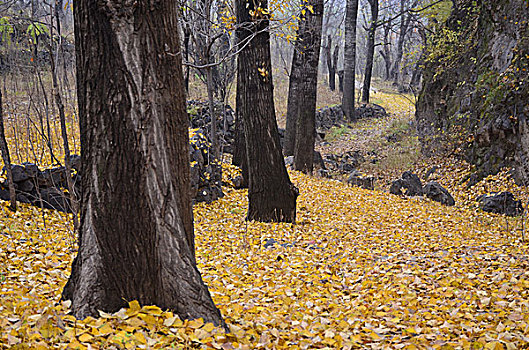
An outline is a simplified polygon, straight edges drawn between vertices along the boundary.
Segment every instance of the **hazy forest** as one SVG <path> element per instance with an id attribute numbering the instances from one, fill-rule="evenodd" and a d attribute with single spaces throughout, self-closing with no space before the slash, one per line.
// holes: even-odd
<path id="1" fill-rule="evenodd" d="M 529 349 L 529 344 L 529 150 L 529 0 L 0 0 L 0 349 Z"/>

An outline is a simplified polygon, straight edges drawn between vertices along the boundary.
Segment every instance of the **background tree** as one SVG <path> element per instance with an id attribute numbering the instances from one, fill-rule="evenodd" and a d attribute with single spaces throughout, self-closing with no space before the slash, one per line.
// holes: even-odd
<path id="1" fill-rule="evenodd" d="M 284 162 L 281 149 L 274 108 L 269 25 L 267 1 L 260 2 L 258 7 L 254 1 L 236 0 L 236 8 L 238 27 L 237 37 L 241 46 L 241 40 L 253 37 L 239 53 L 237 66 L 238 82 L 237 92 L 239 101 L 238 108 L 238 115 L 242 118 L 244 126 L 249 175 L 249 190 L 248 195 L 249 203 L 247 220 L 270 221 L 295 222 L 297 190 L 290 181 Z"/>
<path id="2" fill-rule="evenodd" d="M 72 300 L 72 313 L 79 318 L 97 315 L 99 310 L 113 312 L 125 305 L 126 301 L 137 300 L 142 304 L 155 304 L 164 309 L 171 309 L 182 318 L 203 318 L 218 325 L 224 324 L 219 311 L 215 306 L 196 266 L 189 178 L 188 121 L 185 106 L 178 29 L 178 3 L 170 0 L 155 2 L 136 2 L 133 7 L 116 0 L 98 4 L 88 0 L 75 1 L 75 33 L 77 48 L 77 82 L 81 133 L 83 178 L 82 183 L 80 245 L 78 254 L 73 263 L 71 276 L 63 292 L 63 298 Z"/>
<path id="3" fill-rule="evenodd" d="M 299 98 L 297 99 L 298 105 L 296 116 L 296 132 L 294 152 L 294 168 L 305 173 L 312 173 L 314 156 L 315 131 L 315 119 L 317 94 L 318 72 L 321 42 L 322 24 L 324 7 L 323 0 L 309 0 L 305 10 L 301 13 L 305 18 L 301 23 L 299 40 L 301 44 L 300 60 L 301 73 L 301 81 L 297 81 Z"/>
<path id="4" fill-rule="evenodd" d="M 356 64 L 356 31 L 359 0 L 346 0 L 345 36 L 344 61 L 343 95 L 342 108 L 347 119 L 351 121 L 355 120 L 354 108 L 355 94 L 355 84 L 356 80 L 355 76 Z"/>
<path id="5" fill-rule="evenodd" d="M 362 91 L 362 103 L 369 103 L 370 98 L 371 82 L 372 77 L 374 60 L 375 48 L 376 30 L 378 26 L 379 0 L 368 0 L 370 7 L 371 16 L 367 35 L 368 34 L 366 50 L 366 62 L 364 76 L 364 81 Z"/>
<path id="6" fill-rule="evenodd" d="M 9 192 L 10 202 L 10 208 L 13 212 L 17 210 L 17 205 L 15 193 L 15 188 L 13 180 L 10 156 L 8 145 L 6 141 L 4 123 L 3 111 L 2 94 L 0 89 L 0 149 L 5 168 Z"/>

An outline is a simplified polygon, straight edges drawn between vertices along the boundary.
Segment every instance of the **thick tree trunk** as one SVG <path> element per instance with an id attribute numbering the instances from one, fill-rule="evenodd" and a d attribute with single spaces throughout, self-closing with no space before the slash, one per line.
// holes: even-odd
<path id="1" fill-rule="evenodd" d="M 346 118 L 350 121 L 356 121 L 354 104 L 355 98 L 355 80 L 356 58 L 356 29 L 359 0 L 346 0 L 345 34 L 344 65 L 343 92 L 343 99 L 342 106 Z"/>
<path id="2" fill-rule="evenodd" d="M 240 53 L 238 58 L 239 96 L 241 97 L 239 115 L 244 119 L 244 125 L 249 173 L 249 201 L 247 220 L 290 222 L 295 222 L 297 190 L 290 180 L 283 159 L 275 115 L 270 48 L 270 36 L 268 30 L 269 23 L 267 15 L 259 14 L 251 17 L 250 13 L 256 10 L 256 3 L 243 0 L 236 0 L 236 8 L 238 25 L 237 34 L 240 46 L 250 39 L 249 43 Z M 266 1 L 258 3 L 260 7 L 266 10 L 268 6 Z"/>
<path id="3" fill-rule="evenodd" d="M 3 110 L 2 93 L 0 90 L 0 149 L 2 157 L 6 171 L 8 188 L 10 197 L 10 209 L 13 211 L 17 211 L 16 193 L 12 175 L 11 161 L 10 158 L 9 148 L 6 140 L 4 123 Z"/>
<path id="4" fill-rule="evenodd" d="M 375 44 L 376 33 L 378 18 L 379 7 L 378 0 L 369 0 L 371 11 L 371 21 L 370 26 L 368 30 L 368 37 L 366 50 L 367 54 L 362 95 L 362 102 L 366 104 L 370 102 L 370 93 L 372 76 L 374 60 Z"/>
<path id="5" fill-rule="evenodd" d="M 80 247 L 72 267 L 72 274 L 63 292 L 63 299 L 72 299 L 72 310 L 75 317 L 98 316 L 98 310 L 113 312 L 126 305 L 125 301 L 138 300 L 142 305 L 155 304 L 164 309 L 170 309 L 182 318 L 189 319 L 202 317 L 208 322 L 224 326 L 220 312 L 215 306 L 196 266 L 194 251 L 193 221 L 190 194 L 188 119 L 186 112 L 178 32 L 178 3 L 168 0 L 154 2 L 136 2 L 133 7 L 116 0 L 103 2 L 80 0 L 74 3 L 78 98 L 81 136 L 82 177 Z"/>
<path id="6" fill-rule="evenodd" d="M 302 50 L 299 57 L 301 64 L 302 78 L 298 86 L 298 109 L 296 127 L 296 134 L 294 152 L 294 167 L 296 170 L 311 174 L 313 169 L 315 134 L 315 118 L 317 94 L 317 86 L 318 70 L 321 42 L 323 11 L 323 0 L 309 0 L 308 5 L 312 7 L 312 11 L 307 10 L 305 13 L 306 19 L 301 22 L 299 40 L 302 46 Z"/>

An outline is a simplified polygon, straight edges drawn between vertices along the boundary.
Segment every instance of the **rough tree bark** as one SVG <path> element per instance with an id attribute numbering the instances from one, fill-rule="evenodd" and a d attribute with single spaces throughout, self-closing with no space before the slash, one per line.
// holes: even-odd
<path id="1" fill-rule="evenodd" d="M 186 319 L 202 318 L 217 325 L 225 325 L 219 311 L 215 306 L 196 266 L 194 251 L 193 221 L 190 194 L 188 119 L 186 114 L 178 31 L 178 3 L 170 0 L 129 2 L 110 0 L 103 2 L 80 0 L 74 2 L 78 97 L 81 137 L 82 176 L 80 247 L 72 266 L 72 274 L 63 292 L 63 299 L 72 300 L 72 312 L 77 318 L 98 315 L 98 310 L 113 312 L 126 305 L 125 301 L 138 300 L 142 305 L 155 304 Z"/>
<path id="2" fill-rule="evenodd" d="M 3 108 L 2 93 L 0 90 L 0 148 L 4 164 L 6 171 L 10 200 L 10 208 L 13 212 L 17 210 L 16 194 L 13 180 L 12 173 L 11 163 L 9 150 L 5 135 L 5 131 L 3 113 Z"/>
<path id="3" fill-rule="evenodd" d="M 357 19 L 359 0 L 347 0 L 346 5 L 345 34 L 344 63 L 343 94 L 343 99 L 342 106 L 345 116 L 350 121 L 356 120 L 355 113 L 354 103 L 355 99 L 355 80 L 356 58 L 356 37 Z"/>
<path id="4" fill-rule="evenodd" d="M 371 13 L 371 22 L 368 31 L 368 37 L 366 49 L 366 53 L 367 53 L 363 87 L 362 96 L 362 102 L 368 104 L 370 101 L 370 92 L 374 59 L 376 31 L 378 24 L 379 0 L 368 0 L 370 5 Z"/>
<path id="5" fill-rule="evenodd" d="M 303 73 L 300 82 L 298 82 L 298 92 L 299 90 L 296 128 L 296 132 L 294 152 L 294 169 L 311 174 L 313 169 L 315 134 L 315 115 L 316 109 L 318 70 L 321 42 L 323 11 L 324 9 L 323 0 L 309 0 L 307 5 L 312 7 L 312 11 L 306 10 L 305 14 L 305 18 L 300 25 L 300 33 L 299 40 L 302 46 L 300 54 L 301 68 Z"/>
<path id="6" fill-rule="evenodd" d="M 240 82 L 239 84 L 240 77 L 237 75 L 236 107 L 235 141 L 233 149 L 233 153 L 232 164 L 241 168 L 241 173 L 242 180 L 238 187 L 241 188 L 248 188 L 248 161 L 246 151 L 246 143 L 244 131 L 244 122 L 240 113 L 241 108 L 242 110 L 241 101 L 242 97 L 241 95 Z"/>
<path id="7" fill-rule="evenodd" d="M 249 172 L 249 206 L 247 219 L 261 221 L 295 222 L 296 210 L 297 189 L 290 181 L 283 159 L 275 115 L 270 48 L 270 35 L 268 31 L 269 21 L 266 14 L 261 11 L 257 11 L 257 5 L 266 10 L 268 6 L 267 1 L 263 1 L 258 4 L 252 1 L 236 0 L 236 6 L 238 29 L 237 35 L 240 46 L 248 37 L 252 39 L 240 53 L 238 59 L 238 87 L 240 99 L 239 115 L 243 118 L 246 143 L 246 148 Z"/>
<path id="8" fill-rule="evenodd" d="M 287 102 L 286 124 L 283 150 L 284 156 L 292 156 L 294 152 L 297 124 L 297 117 L 299 113 L 300 104 L 299 102 L 300 96 L 299 85 L 303 74 L 302 70 L 301 51 L 302 47 L 301 46 L 300 40 L 296 40 L 294 46 L 294 51 L 292 57 L 291 71 L 289 77 L 289 88 Z M 298 30 L 298 38 L 301 30 L 301 26 Z"/>

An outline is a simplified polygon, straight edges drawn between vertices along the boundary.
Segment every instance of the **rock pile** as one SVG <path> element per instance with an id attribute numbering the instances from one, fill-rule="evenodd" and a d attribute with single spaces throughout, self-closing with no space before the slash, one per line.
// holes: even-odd
<path id="1" fill-rule="evenodd" d="M 434 181 L 428 182 L 424 187 L 419 177 L 411 172 L 409 171 L 403 173 L 402 177 L 392 182 L 390 189 L 390 193 L 401 196 L 403 195 L 410 196 L 425 196 L 430 199 L 438 202 L 444 205 L 451 206 L 455 205 L 455 200 L 448 191 L 438 183 Z"/>
<path id="2" fill-rule="evenodd" d="M 333 127 L 339 127 L 343 125 L 345 121 L 344 118 L 344 113 L 341 104 L 329 107 L 324 107 L 316 111 L 316 129 L 321 132 L 324 132 Z M 355 109 L 355 115 L 357 119 L 378 118 L 382 118 L 387 117 L 387 113 L 384 108 L 376 104 L 366 105 L 365 104 Z"/>
<path id="3" fill-rule="evenodd" d="M 61 166 L 41 171 L 38 166 L 32 163 L 24 163 L 21 165 L 12 165 L 11 169 L 15 186 L 16 195 L 17 201 L 34 205 L 38 207 L 63 211 L 67 212 L 71 211 L 70 201 L 65 192 L 67 185 L 67 172 L 65 168 Z M 74 181 L 74 189 L 77 196 L 80 192 L 80 176 L 79 172 L 80 166 L 80 157 L 76 155 L 72 155 L 70 159 L 73 171 L 71 175 Z M 5 200 L 10 200 L 9 191 L 7 187 L 7 183 L 0 183 L 0 199 Z"/>
<path id="4" fill-rule="evenodd" d="M 199 130 L 190 132 L 190 145 L 191 175 L 191 196 L 194 202 L 210 202 L 224 196 L 221 188 L 222 181 L 219 170 L 220 162 L 212 157 L 210 150 L 210 143 L 204 134 Z"/>
<path id="5" fill-rule="evenodd" d="M 221 146 L 224 152 L 232 154 L 233 150 L 232 146 L 234 142 L 235 132 L 235 113 L 231 106 L 218 103 L 214 106 L 217 123 L 217 129 Z M 200 101 L 191 100 L 187 102 L 187 111 L 190 117 L 191 128 L 196 129 L 201 129 L 200 133 L 206 135 L 209 139 L 211 123 L 211 115 L 209 109 L 209 103 Z"/>
<path id="6" fill-rule="evenodd" d="M 326 167 L 329 171 L 339 172 L 343 174 L 349 173 L 353 171 L 358 167 L 360 163 L 364 162 L 364 157 L 360 151 L 349 151 L 339 155 L 331 154 L 325 156 L 324 160 Z"/>
<path id="7" fill-rule="evenodd" d="M 67 185 L 67 171 L 63 166 L 40 170 L 37 165 L 30 163 L 24 163 L 20 165 L 12 165 L 12 171 L 17 201 L 43 208 L 67 212 L 71 211 L 70 201 L 66 193 Z M 194 202 L 211 202 L 223 196 L 220 173 L 215 171 L 221 164 L 210 158 L 210 144 L 205 136 L 200 131 L 190 132 L 190 144 L 189 148 L 191 163 L 191 196 Z M 72 165 L 72 175 L 76 195 L 79 197 L 81 176 L 80 167 L 80 156 L 72 155 L 70 160 Z M 0 200 L 10 201 L 9 189 L 6 182 L 0 182 Z"/>

